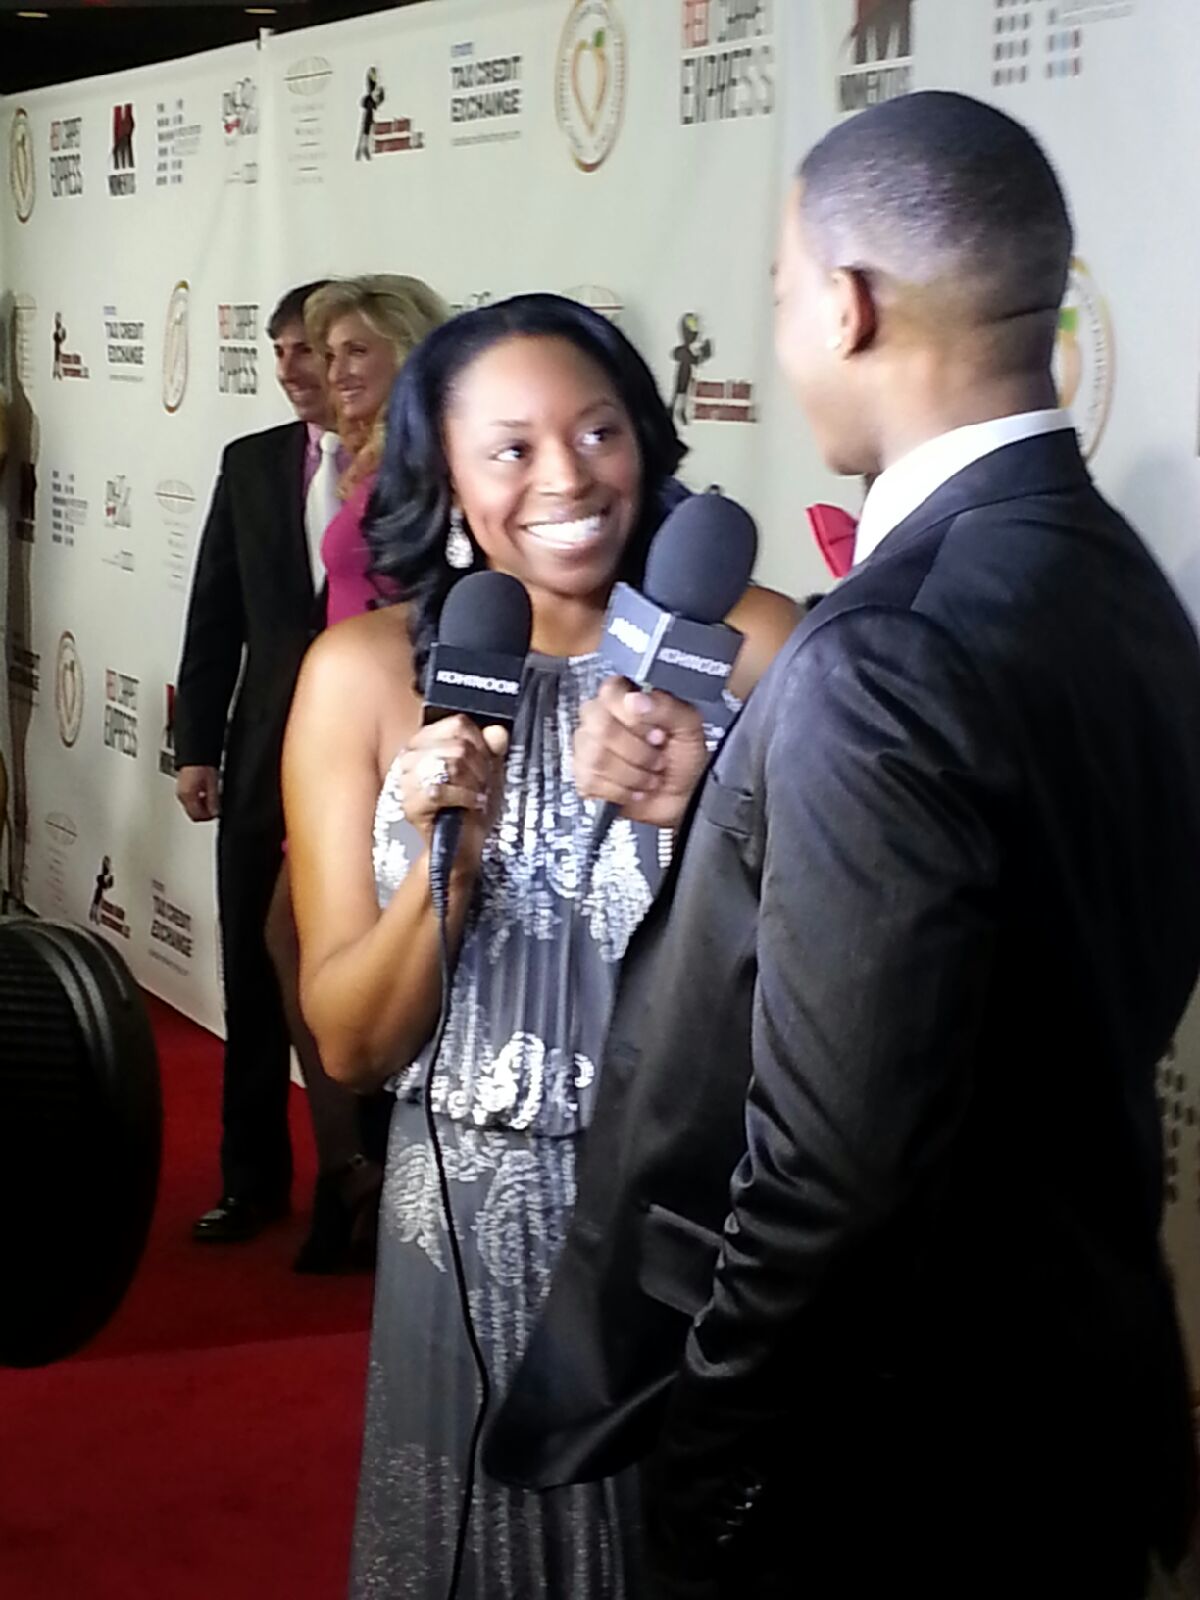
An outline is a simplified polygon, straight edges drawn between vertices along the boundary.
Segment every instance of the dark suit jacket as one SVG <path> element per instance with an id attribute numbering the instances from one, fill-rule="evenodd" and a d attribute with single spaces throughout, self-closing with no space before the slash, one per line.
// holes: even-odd
<path id="1" fill-rule="evenodd" d="M 303 519 L 303 465 L 307 438 L 305 425 L 296 421 L 235 440 L 226 448 L 200 544 L 190 598 L 176 695 L 175 744 L 176 765 L 223 765 L 222 823 L 283 835 L 279 766 L 283 733 L 301 660 L 319 622 Z M 227 720 L 245 650 L 245 668 L 231 722 Z"/>
<path id="2" fill-rule="evenodd" d="M 1108 1587 L 1062 1593 L 1137 1594 L 1111 1577 L 1123 1560 L 1131 1573 L 1153 1545 L 1178 1556 L 1192 1496 L 1192 1455 L 1180 1341 L 1160 1248 L 1161 1142 L 1154 1076 L 1200 966 L 1200 655 L 1192 626 L 1137 536 L 1094 490 L 1070 432 L 1008 445 L 947 482 L 806 619 L 763 681 L 700 789 L 675 866 L 625 961 L 572 1228 L 542 1317 L 487 1444 L 488 1469 L 535 1487 L 605 1474 L 649 1452 L 649 1548 L 664 1594 L 709 1595 L 738 1541 L 729 1594 L 867 1595 L 869 1560 L 830 1579 L 873 1538 L 884 1541 L 888 1592 L 984 1594 L 965 1572 L 940 1587 L 936 1553 L 955 1531 L 985 1559 L 989 1541 L 1019 1576 L 1044 1537 L 1068 1564 L 1084 1523 L 1106 1546 Z M 771 1550 L 777 1587 L 745 1579 L 745 1562 Z"/>

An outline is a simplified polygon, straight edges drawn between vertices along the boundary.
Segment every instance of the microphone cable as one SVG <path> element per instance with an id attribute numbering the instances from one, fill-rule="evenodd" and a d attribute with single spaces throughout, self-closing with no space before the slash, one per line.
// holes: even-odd
<path id="1" fill-rule="evenodd" d="M 449 905 L 449 869 L 454 857 L 462 822 L 462 812 L 445 811 L 439 814 L 431 839 L 428 869 L 432 901 L 438 924 L 442 992 L 438 1018 L 424 1074 L 423 1097 L 426 1128 L 434 1158 L 463 1326 L 479 1381 L 479 1402 L 470 1438 L 469 1453 L 465 1469 L 454 1555 L 446 1600 L 456 1600 L 464 1564 L 473 1504 L 479 1446 L 491 1399 L 491 1379 L 474 1320 L 445 1161 L 432 1102 L 433 1078 L 449 1019 L 452 980 L 457 963 L 451 959 L 447 924 Z"/>

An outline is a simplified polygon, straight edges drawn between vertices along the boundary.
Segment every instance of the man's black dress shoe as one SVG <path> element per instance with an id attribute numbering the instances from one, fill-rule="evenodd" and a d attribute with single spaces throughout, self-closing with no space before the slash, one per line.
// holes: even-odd
<path id="1" fill-rule="evenodd" d="M 243 1242 L 254 1238 L 265 1226 L 287 1214 L 289 1207 L 287 1200 L 277 1201 L 269 1204 L 245 1199 L 231 1194 L 222 1197 L 216 1206 L 201 1216 L 193 1225 L 193 1238 L 200 1242 Z"/>

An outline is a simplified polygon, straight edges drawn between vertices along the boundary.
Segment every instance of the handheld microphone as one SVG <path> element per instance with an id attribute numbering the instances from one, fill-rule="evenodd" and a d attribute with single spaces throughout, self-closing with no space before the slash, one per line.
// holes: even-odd
<path id="1" fill-rule="evenodd" d="M 510 729 L 515 719 L 532 626 L 530 598 L 523 584 L 510 575 L 484 570 L 460 578 L 445 600 L 428 666 L 424 722 L 428 724 L 454 714 L 465 714 L 482 727 L 498 724 Z M 462 808 L 444 808 L 437 813 L 432 829 L 429 860 L 430 891 L 439 929 L 441 995 L 440 1012 L 426 1061 L 423 1095 L 426 1126 L 435 1165 L 463 1326 L 479 1381 L 479 1404 L 466 1463 L 453 1563 L 445 1600 L 455 1600 L 463 1570 L 474 1489 L 477 1449 L 489 1403 L 490 1377 L 473 1316 L 460 1239 L 433 1104 L 432 1084 L 450 1013 L 453 967 L 447 932 L 449 877 L 464 818 Z"/>
<path id="2" fill-rule="evenodd" d="M 466 714 L 481 727 L 498 724 L 510 729 L 515 718 L 532 623 L 530 600 L 524 585 L 513 576 L 493 571 L 480 571 L 461 578 L 450 591 L 440 617 L 438 637 L 430 652 L 424 720 L 427 724 L 455 714 Z M 464 817 L 461 808 L 445 808 L 437 814 L 432 831 L 429 870 L 435 906 L 444 910 L 449 878 Z"/>
<path id="3" fill-rule="evenodd" d="M 740 504 L 713 490 L 684 500 L 667 516 L 650 544 L 642 593 L 621 582 L 613 589 L 599 652 L 609 675 L 627 677 L 641 688 L 660 689 L 696 707 L 719 703 L 742 643 L 742 635 L 722 621 L 747 588 L 757 555 L 758 537 L 755 521 Z M 619 809 L 607 800 L 598 808 L 589 859 L 592 866 Z"/>

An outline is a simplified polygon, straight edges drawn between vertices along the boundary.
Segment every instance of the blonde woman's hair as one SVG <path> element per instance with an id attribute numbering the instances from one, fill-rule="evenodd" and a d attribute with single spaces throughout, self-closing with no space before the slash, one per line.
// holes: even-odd
<path id="1" fill-rule="evenodd" d="M 407 275 L 372 274 L 332 280 L 309 296 L 304 305 L 304 319 L 307 335 L 315 348 L 324 348 L 332 324 L 345 315 L 358 313 L 375 334 L 391 343 L 397 373 L 413 349 L 436 327 L 450 319 L 450 310 L 441 297 L 420 279 Z M 350 425 L 341 417 L 337 417 L 338 430 L 354 457 L 339 486 L 343 497 L 360 481 L 378 468 L 386 429 L 386 403 L 372 421 Z"/>

